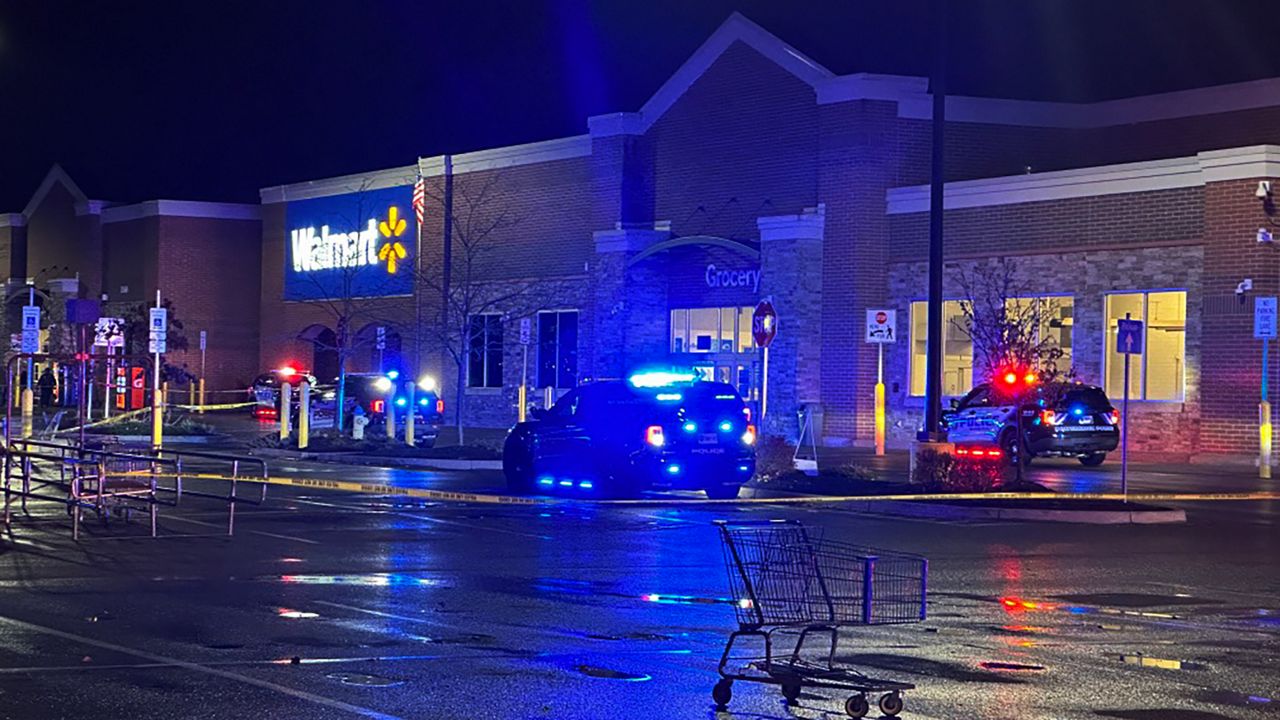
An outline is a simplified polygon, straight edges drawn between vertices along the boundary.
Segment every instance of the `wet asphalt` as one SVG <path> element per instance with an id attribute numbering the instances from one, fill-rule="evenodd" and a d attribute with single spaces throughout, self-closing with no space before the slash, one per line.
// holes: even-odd
<path id="1" fill-rule="evenodd" d="M 0 718 L 616 718 L 842 718 L 843 693 L 808 690 L 789 708 L 775 686 L 737 682 L 728 712 L 716 712 L 710 695 L 725 637 L 736 624 L 714 519 L 796 519 L 834 539 L 921 553 L 930 559 L 928 620 L 915 625 L 847 629 L 837 656 L 867 673 L 914 683 L 902 717 L 1181 720 L 1280 717 L 1280 520 L 1276 503 L 1188 504 L 1188 524 L 1151 526 L 917 521 L 845 512 L 837 507 L 709 506 L 677 498 L 652 506 L 630 507 L 570 503 L 536 506 L 442 503 L 272 487 L 266 505 L 239 507 L 234 538 L 225 537 L 225 504 L 193 498 L 160 513 L 160 538 L 146 538 L 146 522 L 87 523 L 81 542 L 73 542 L 64 508 L 35 502 L 0 543 Z M 494 472 L 421 472 L 276 461 L 272 472 L 472 491 L 498 490 L 502 479 Z M 1266 488 L 1245 473 L 1174 468 L 1139 470 L 1131 480 L 1135 489 Z M 1114 470 L 1084 470 L 1061 460 L 1032 466 L 1045 484 L 1106 485 Z"/>

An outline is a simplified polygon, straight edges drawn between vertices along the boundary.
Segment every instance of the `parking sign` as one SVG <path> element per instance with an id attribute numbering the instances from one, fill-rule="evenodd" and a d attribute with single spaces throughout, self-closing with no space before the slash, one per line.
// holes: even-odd
<path id="1" fill-rule="evenodd" d="M 1118 324 L 1116 353 L 1125 354 L 1143 354 L 1143 322 L 1139 320 L 1119 319 Z"/>
<path id="2" fill-rule="evenodd" d="M 1255 298 L 1254 329 L 1254 339 L 1277 339 L 1277 296 L 1260 296 Z"/>

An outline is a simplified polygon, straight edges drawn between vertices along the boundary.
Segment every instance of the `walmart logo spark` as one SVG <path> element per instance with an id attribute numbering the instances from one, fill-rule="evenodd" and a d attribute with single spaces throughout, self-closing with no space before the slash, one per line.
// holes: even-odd
<path id="1" fill-rule="evenodd" d="M 389 209 L 387 219 L 379 223 L 378 228 L 382 236 L 389 241 L 384 243 L 378 252 L 378 259 L 386 263 L 388 274 L 396 274 L 398 262 L 407 257 L 407 252 L 403 244 L 395 239 L 404 234 L 407 227 L 405 219 L 399 217 L 398 207 L 393 205 Z"/>

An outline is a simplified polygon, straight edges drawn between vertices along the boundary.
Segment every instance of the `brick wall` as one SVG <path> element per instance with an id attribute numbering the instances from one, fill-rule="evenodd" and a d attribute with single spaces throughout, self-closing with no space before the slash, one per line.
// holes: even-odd
<path id="1" fill-rule="evenodd" d="M 1253 296 L 1276 295 L 1280 290 L 1280 257 L 1274 247 L 1259 245 L 1255 239 L 1256 229 L 1266 224 L 1260 202 L 1253 196 L 1258 180 L 1209 183 L 1205 189 L 1205 248 L 1204 269 L 1206 301 L 1202 373 L 1206 377 L 1201 438 L 1204 450 L 1214 452 L 1250 453 L 1257 450 L 1257 407 L 1261 374 L 1261 342 L 1252 338 Z M 1238 302 L 1233 289 L 1245 277 L 1253 280 L 1253 289 L 1245 303 Z M 1271 385 L 1275 388 L 1277 356 L 1273 342 L 1270 355 Z"/>
<path id="2" fill-rule="evenodd" d="M 1110 341 L 1105 319 L 1105 297 L 1107 293 L 1160 289 L 1182 289 L 1187 291 L 1187 316 L 1183 365 L 1185 369 L 1183 398 L 1179 401 L 1131 402 L 1131 449 L 1190 454 L 1200 450 L 1201 407 L 1213 389 L 1202 384 L 1202 312 L 1205 290 L 1202 268 L 1207 252 L 1199 244 L 1158 248 L 1133 248 L 1030 254 L 1010 253 L 1016 286 L 1031 288 L 1046 295 L 1071 296 L 1073 309 L 1072 362 L 1080 381 L 1104 386 L 1104 361 Z M 910 396 L 911 301 L 925 300 L 927 261 L 892 263 L 889 275 L 890 306 L 897 310 L 899 342 L 886 347 L 885 379 L 889 410 L 889 436 L 894 445 L 907 445 L 922 422 L 923 398 Z M 992 260 L 949 261 L 944 279 L 945 299 L 960 299 L 965 296 L 957 281 L 957 274 Z M 1112 403 L 1119 407 L 1121 392 L 1111 393 Z M 990 255 L 1004 255 L 1005 245 L 1000 245 Z M 871 385 L 863 385 L 863 394 L 871 397 Z"/>
<path id="3" fill-rule="evenodd" d="M 755 222 L 758 216 L 796 213 L 817 203 L 818 109 L 813 89 L 742 43 L 734 43 L 647 132 L 654 146 L 655 219 L 670 220 L 676 235 L 710 234 L 742 239 L 757 238 Z"/>
<path id="4" fill-rule="evenodd" d="M 208 332 L 206 386 L 208 390 L 226 390 L 246 387 L 259 372 L 259 267 L 250 259 L 260 257 L 261 232 L 259 221 L 163 216 L 158 219 L 158 283 L 164 297 L 172 301 L 175 315 L 182 320 L 188 344 L 187 352 L 170 352 L 166 362 L 187 368 L 198 375 L 200 366 L 199 334 L 202 329 Z"/>

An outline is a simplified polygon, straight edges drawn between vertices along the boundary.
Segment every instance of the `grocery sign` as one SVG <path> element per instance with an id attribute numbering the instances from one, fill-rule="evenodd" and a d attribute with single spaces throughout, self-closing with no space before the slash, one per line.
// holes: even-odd
<path id="1" fill-rule="evenodd" d="M 412 185 L 289 202 L 286 213 L 284 300 L 330 299 L 348 297 L 379 297 L 410 294 L 413 286 L 412 270 L 418 233 L 411 204 Z"/>

